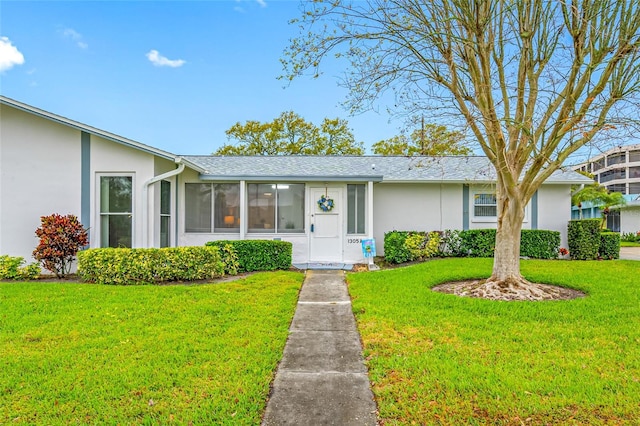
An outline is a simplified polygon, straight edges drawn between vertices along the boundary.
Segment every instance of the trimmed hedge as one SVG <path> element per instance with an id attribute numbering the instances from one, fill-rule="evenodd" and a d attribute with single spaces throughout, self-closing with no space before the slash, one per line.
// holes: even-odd
<path id="1" fill-rule="evenodd" d="M 170 248 L 104 248 L 84 250 L 78 253 L 78 273 L 82 280 L 102 284 L 132 285 L 139 284 L 151 284 L 167 281 L 185 281 L 209 279 L 220 277 L 227 273 L 232 275 L 237 273 L 237 268 L 233 263 L 233 253 L 231 248 L 221 249 L 217 247 L 172 247 Z M 223 261 L 223 257 L 232 263 L 226 265 Z"/>
<path id="2" fill-rule="evenodd" d="M 23 257 L 18 256 L 14 257 L 6 255 L 0 255 L 0 279 L 25 280 L 31 280 L 37 278 L 41 271 L 40 267 L 38 263 L 32 263 L 25 265 L 25 261 Z"/>
<path id="3" fill-rule="evenodd" d="M 603 220 L 595 218 L 595 219 L 570 220 L 568 224 L 568 238 L 569 252 L 572 259 L 581 260 L 590 260 L 597 259 L 600 242 L 600 228 Z"/>
<path id="4" fill-rule="evenodd" d="M 237 252 L 238 272 L 265 271 L 277 270 L 279 269 L 286 270 L 290 268 L 292 264 L 292 243 L 284 241 L 274 240 L 219 240 L 207 242 L 205 246 L 214 247 L 229 245 Z"/>
<path id="5" fill-rule="evenodd" d="M 392 231 L 384 234 L 384 252 L 386 261 L 397 264 L 407 262 L 411 260 L 411 254 L 408 248 L 406 247 L 405 242 L 409 234 L 407 231 Z"/>
<path id="6" fill-rule="evenodd" d="M 437 235 L 440 248 L 439 254 L 443 256 L 456 257 L 493 257 L 495 249 L 496 229 L 476 229 L 463 231 L 453 230 L 447 230 L 443 232 L 433 232 L 428 235 Z M 524 229 L 521 233 L 521 256 L 543 259 L 557 259 L 560 243 L 560 233 L 556 231 L 542 230 L 530 230 Z M 413 260 L 419 256 L 412 256 L 413 247 L 415 243 L 411 240 L 413 235 L 421 235 L 426 242 L 426 232 L 393 231 L 385 234 L 384 246 L 385 258 L 389 263 L 401 263 Z M 429 257 L 436 253 L 431 253 L 422 257 Z"/>
<path id="7" fill-rule="evenodd" d="M 531 258 L 542 259 L 557 259 L 561 240 L 560 231 L 541 230 L 535 230 L 523 229 L 521 232 L 521 236 L 520 255 Z"/>
<path id="8" fill-rule="evenodd" d="M 618 259 L 620 254 L 620 243 L 621 241 L 620 234 L 615 232 L 604 232 L 600 233 L 600 237 L 599 252 L 598 251 L 599 258 L 609 260 Z"/>
<path id="9" fill-rule="evenodd" d="M 461 231 L 460 238 L 461 236 L 461 250 L 464 255 L 471 257 L 493 257 L 495 251 L 496 229 L 475 229 L 473 230 L 467 230 Z"/>

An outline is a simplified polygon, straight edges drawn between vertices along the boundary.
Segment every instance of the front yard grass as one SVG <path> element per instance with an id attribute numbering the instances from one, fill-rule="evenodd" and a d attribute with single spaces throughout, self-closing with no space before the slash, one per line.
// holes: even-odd
<path id="1" fill-rule="evenodd" d="M 295 272 L 258 273 L 230 283 L 181 286 L 106 286 L 86 284 L 0 283 L 0 424 L 259 424 L 276 367 L 282 355 L 303 275 Z"/>
<path id="2" fill-rule="evenodd" d="M 588 297 L 565 301 L 543 302 L 501 302 L 467 298 L 434 292 L 429 289 L 438 283 L 489 276 L 493 259 L 444 259 L 392 270 L 348 274 L 348 281 L 354 310 L 362 337 L 370 377 L 383 424 L 455 425 L 466 424 L 516 425 L 525 424 L 567 424 L 571 425 L 640 424 L 640 294 L 639 263 L 632 261 L 522 261 L 522 272 L 529 280 L 572 287 L 588 293 Z"/>
<path id="3" fill-rule="evenodd" d="M 621 241 L 620 245 L 622 246 L 620 247 L 640 247 L 640 242 L 631 242 Z"/>

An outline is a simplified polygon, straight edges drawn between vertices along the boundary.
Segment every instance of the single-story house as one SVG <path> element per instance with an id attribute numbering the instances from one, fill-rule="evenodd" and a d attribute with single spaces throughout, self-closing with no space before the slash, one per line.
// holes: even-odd
<path id="1" fill-rule="evenodd" d="M 331 156 L 229 157 L 177 155 L 83 124 L 5 97 L 0 98 L 0 253 L 29 258 L 37 242 L 34 232 L 39 225 L 40 216 L 56 213 L 77 215 L 90 231 L 90 247 L 154 247 L 199 245 L 217 239 L 275 239 L 293 242 L 293 263 L 362 263 L 361 239 L 375 238 L 380 255 L 384 233 L 393 230 L 434 230 L 488 228 L 496 226 L 496 204 L 493 167 L 485 157 L 431 157 Z M 589 179 L 573 171 L 557 171 L 544 183 L 527 207 L 523 228 L 556 230 L 562 233 L 562 245 L 566 246 L 567 221 L 571 218 L 570 188 L 572 184 L 591 183 Z"/>

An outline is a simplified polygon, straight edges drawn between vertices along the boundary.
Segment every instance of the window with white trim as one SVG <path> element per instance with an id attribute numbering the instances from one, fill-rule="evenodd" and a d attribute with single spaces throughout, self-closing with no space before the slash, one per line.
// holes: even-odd
<path id="1" fill-rule="evenodd" d="M 366 186 L 363 184 L 347 184 L 347 234 L 365 234 L 365 190 Z"/>
<path id="2" fill-rule="evenodd" d="M 495 193 L 475 193 L 474 196 L 473 210 L 473 214 L 475 218 L 497 218 L 497 198 Z"/>
<path id="3" fill-rule="evenodd" d="M 160 247 L 169 247 L 171 243 L 171 234 L 170 230 L 171 218 L 171 183 L 163 179 L 160 184 Z"/>
<path id="4" fill-rule="evenodd" d="M 101 247 L 123 247 L 128 248 L 132 247 L 133 203 L 133 176 L 100 176 L 100 243 Z"/>

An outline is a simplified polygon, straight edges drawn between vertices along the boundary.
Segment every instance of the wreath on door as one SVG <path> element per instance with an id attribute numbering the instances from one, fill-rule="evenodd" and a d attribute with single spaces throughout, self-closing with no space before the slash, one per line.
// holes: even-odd
<path id="1" fill-rule="evenodd" d="M 330 198 L 323 194 L 317 202 L 318 207 L 324 212 L 330 212 L 334 207 L 334 200 Z"/>

